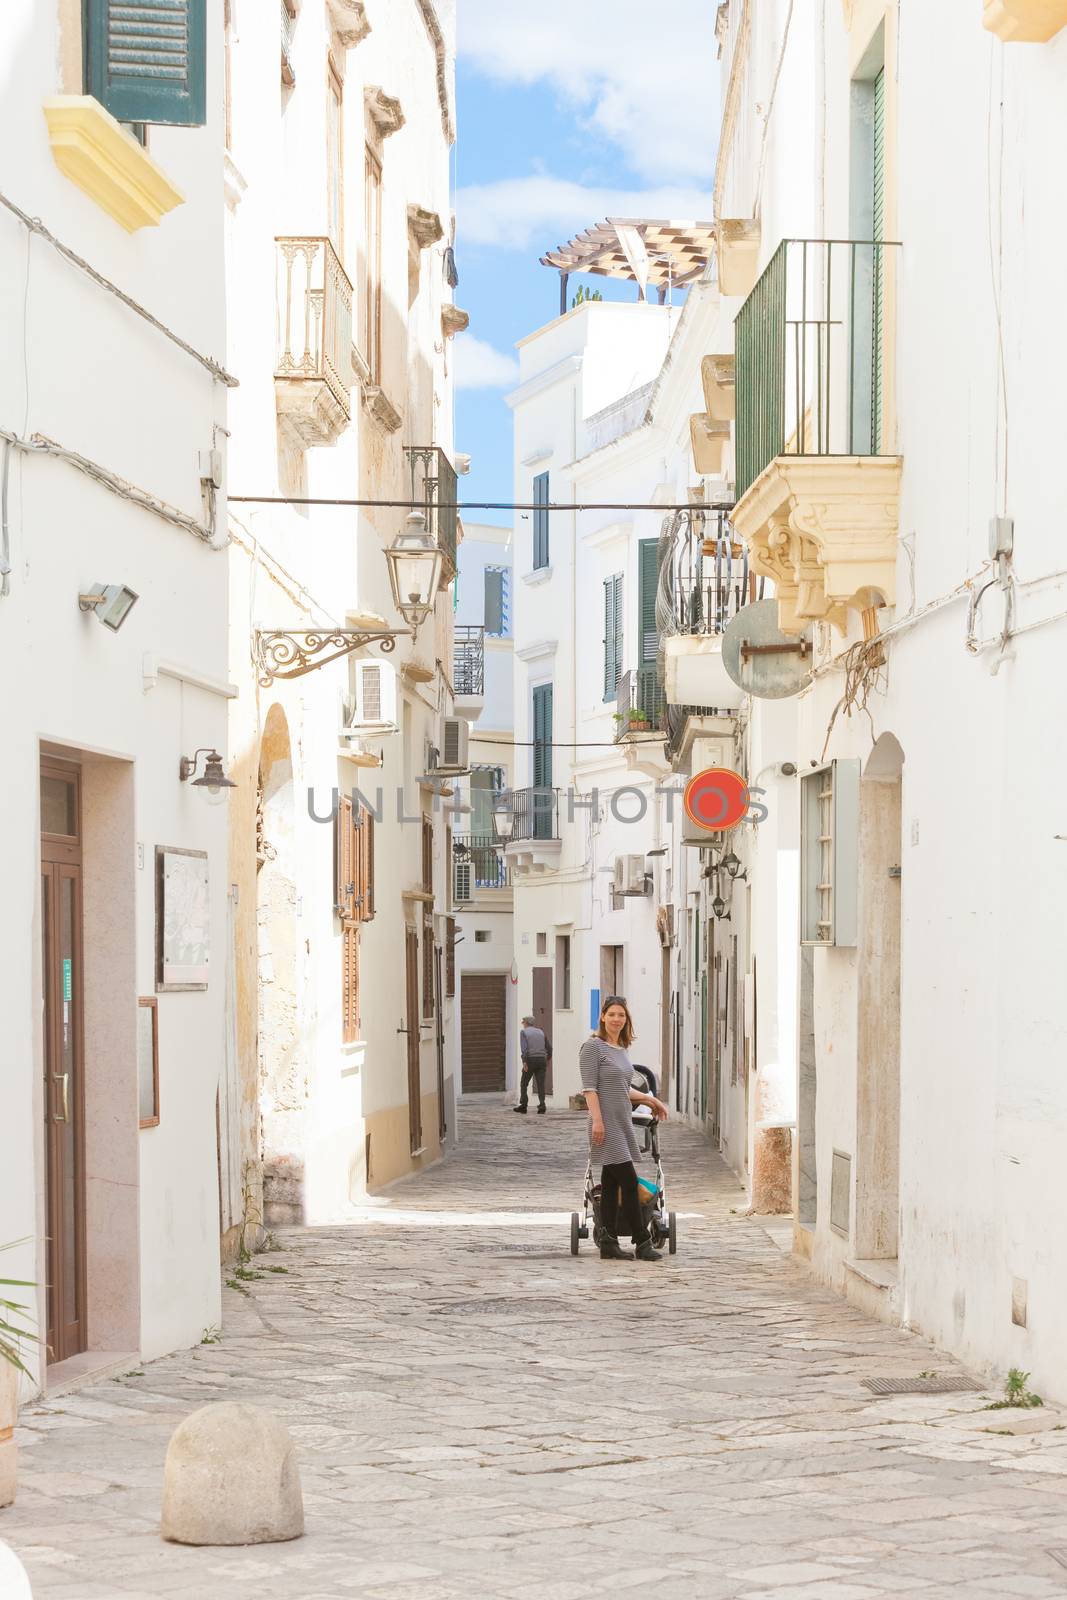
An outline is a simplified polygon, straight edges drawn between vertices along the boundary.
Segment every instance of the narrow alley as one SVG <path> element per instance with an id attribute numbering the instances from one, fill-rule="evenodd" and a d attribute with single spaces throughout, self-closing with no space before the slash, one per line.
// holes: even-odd
<path id="1" fill-rule="evenodd" d="M 863 1379 L 966 1374 L 921 1339 L 870 1321 L 809 1279 L 757 1220 L 734 1215 L 743 1193 L 700 1134 L 676 1124 L 663 1133 L 669 1198 L 679 1213 L 679 1253 L 657 1265 L 600 1262 L 590 1242 L 570 1256 L 566 1213 L 579 1201 L 584 1160 L 584 1117 L 562 1112 L 522 1119 L 463 1105 L 460 1152 L 367 1205 L 357 1225 L 281 1232 L 226 1293 L 221 1338 L 22 1411 L 19 1501 L 5 1513 L 3 1533 L 27 1565 L 35 1596 L 71 1600 L 206 1600 L 269 1594 L 273 1600 L 326 1600 L 336 1596 L 564 1600 L 643 1590 L 704 1600 L 866 1600 L 881 1595 L 1056 1596 L 1067 1588 L 1067 1574 L 1051 1552 L 1067 1545 L 1067 1419 L 1049 1407 L 1033 1413 L 987 1411 L 991 1392 L 875 1399 Z M 298 1445 L 307 1535 L 293 1543 L 229 1550 L 163 1545 L 158 1531 L 164 1449 L 176 1423 L 199 1404 L 248 1398 L 284 1419 Z"/>

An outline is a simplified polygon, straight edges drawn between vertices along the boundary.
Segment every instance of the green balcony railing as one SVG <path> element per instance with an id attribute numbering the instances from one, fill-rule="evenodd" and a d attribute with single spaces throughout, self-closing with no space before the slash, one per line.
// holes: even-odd
<path id="1" fill-rule="evenodd" d="M 886 368 L 886 307 L 893 292 L 900 247 L 895 243 L 876 241 L 784 239 L 741 308 L 736 324 L 736 493 L 738 500 L 777 456 L 876 456 L 883 453 Z"/>

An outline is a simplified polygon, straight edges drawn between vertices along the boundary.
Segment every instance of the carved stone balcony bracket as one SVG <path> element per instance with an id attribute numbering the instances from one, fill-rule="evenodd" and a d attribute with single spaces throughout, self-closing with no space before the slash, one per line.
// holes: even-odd
<path id="1" fill-rule="evenodd" d="M 736 363 L 734 354 L 714 354 L 705 356 L 701 363 L 701 377 L 707 415 L 714 421 L 731 421 L 735 415 Z"/>
<path id="2" fill-rule="evenodd" d="M 441 316 L 442 330 L 445 338 L 452 338 L 457 334 L 466 331 L 470 323 L 470 314 L 450 303 L 446 303 L 442 308 Z"/>
<path id="3" fill-rule="evenodd" d="M 370 645 L 378 643 L 383 653 L 393 652 L 398 637 L 410 635 L 410 629 L 362 629 L 280 630 L 255 631 L 255 657 L 258 684 L 268 688 L 275 679 L 288 680 L 301 677 L 320 667 Z"/>
<path id="4" fill-rule="evenodd" d="M 703 476 L 719 475 L 722 471 L 724 450 L 731 437 L 731 424 L 727 421 L 714 420 L 705 413 L 696 413 L 690 419 L 691 448 L 696 471 Z"/>
<path id="5" fill-rule="evenodd" d="M 371 27 L 363 0 L 327 0 L 330 22 L 338 43 L 343 49 L 354 48 L 370 33 Z"/>
<path id="6" fill-rule="evenodd" d="M 1048 42 L 1067 25 L 1067 0 L 984 0 L 983 26 L 1006 42 Z"/>
<path id="7" fill-rule="evenodd" d="M 419 251 L 424 250 L 439 242 L 444 236 L 444 229 L 439 215 L 431 210 L 412 204 L 407 207 L 409 237 L 413 248 Z"/>
<path id="8" fill-rule="evenodd" d="M 388 96 L 380 87 L 372 86 L 365 89 L 364 94 L 367 119 L 379 139 L 384 139 L 397 132 L 404 126 L 405 118 L 399 99 Z"/>
<path id="9" fill-rule="evenodd" d="M 718 270 L 720 293 L 731 297 L 748 296 L 756 280 L 761 238 L 760 222 L 752 219 L 727 219 L 717 223 Z"/>
<path id="10" fill-rule="evenodd" d="M 830 622 L 844 633 L 848 611 L 895 603 L 901 457 L 778 457 L 768 466 L 734 508 L 731 519 L 734 529 L 748 545 L 754 570 L 775 583 L 781 629 L 789 633 L 803 633 L 813 620 Z"/>
<path id="11" fill-rule="evenodd" d="M 370 416 L 387 432 L 393 433 L 401 428 L 403 421 L 402 413 L 393 405 L 380 386 L 365 384 L 363 388 L 363 402 Z"/>

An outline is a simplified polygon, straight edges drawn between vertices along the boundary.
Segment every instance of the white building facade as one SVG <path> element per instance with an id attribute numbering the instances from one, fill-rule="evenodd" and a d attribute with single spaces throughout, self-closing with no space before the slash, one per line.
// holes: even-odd
<path id="1" fill-rule="evenodd" d="M 8 1147 L 0 1169 L 0 1243 L 22 1242 L 4 1256 L 4 1275 L 37 1285 L 25 1293 L 36 1335 L 22 1354 L 41 1387 L 189 1345 L 219 1319 L 216 1105 L 224 1064 L 229 889 L 225 788 L 214 807 L 203 778 L 224 776 L 227 723 L 227 571 L 224 485 L 227 392 L 221 184 L 223 145 L 222 0 L 176 7 L 167 41 L 136 35 L 125 54 L 108 47 L 107 8 L 91 0 L 17 1 L 6 18 L 11 71 L 2 116 L 0 378 L 0 662 L 9 689 L 5 713 L 6 777 L 0 811 L 8 857 L 1 924 L 6 1056 L 0 1091 Z"/>
<path id="2" fill-rule="evenodd" d="M 773 584 L 784 636 L 809 649 L 810 683 L 790 702 L 747 706 L 746 776 L 776 772 L 769 805 L 776 828 L 741 829 L 760 989 L 767 960 L 796 971 L 796 1248 L 817 1275 L 875 1314 L 917 1329 L 979 1368 L 1025 1368 L 1045 1393 L 1060 1394 L 1067 1299 L 1044 1217 L 1067 1113 L 1060 1067 L 1066 1030 L 1054 885 L 1064 869 L 1057 808 L 1065 758 L 1050 733 L 1063 633 L 1063 580 L 1053 448 L 1063 327 L 1047 315 L 1063 224 L 1047 159 L 1049 132 L 1064 120 L 1067 50 L 1064 8 L 1019 1 L 947 8 L 902 28 L 897 4 L 871 0 L 826 10 L 824 31 L 803 11 L 733 2 L 720 10 L 725 112 L 716 185 L 720 285 L 733 328 L 730 394 L 713 382 L 698 424 L 706 438 L 719 398 L 736 413 L 725 459 L 737 489 L 732 525 L 756 572 Z M 937 88 L 950 68 L 960 92 L 947 122 L 936 114 Z"/>

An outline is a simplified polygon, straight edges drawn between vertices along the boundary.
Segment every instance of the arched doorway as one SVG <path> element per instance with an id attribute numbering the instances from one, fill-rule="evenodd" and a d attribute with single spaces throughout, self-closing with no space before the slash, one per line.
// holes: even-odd
<path id="1" fill-rule="evenodd" d="M 854 1247 L 857 1259 L 894 1259 L 898 1253 L 900 1189 L 900 1040 L 901 962 L 902 782 L 904 752 L 895 737 L 887 732 L 878 739 L 865 766 L 860 788 L 857 1088 L 856 1123 L 856 1205 Z"/>
<path id="2" fill-rule="evenodd" d="M 303 1222 L 304 1126 L 307 1088 L 299 1022 L 299 983 L 294 776 L 289 728 L 282 708 L 274 703 L 267 714 L 261 741 L 258 782 L 257 843 L 258 1061 L 262 1116 L 264 1225 L 269 1226 Z"/>

